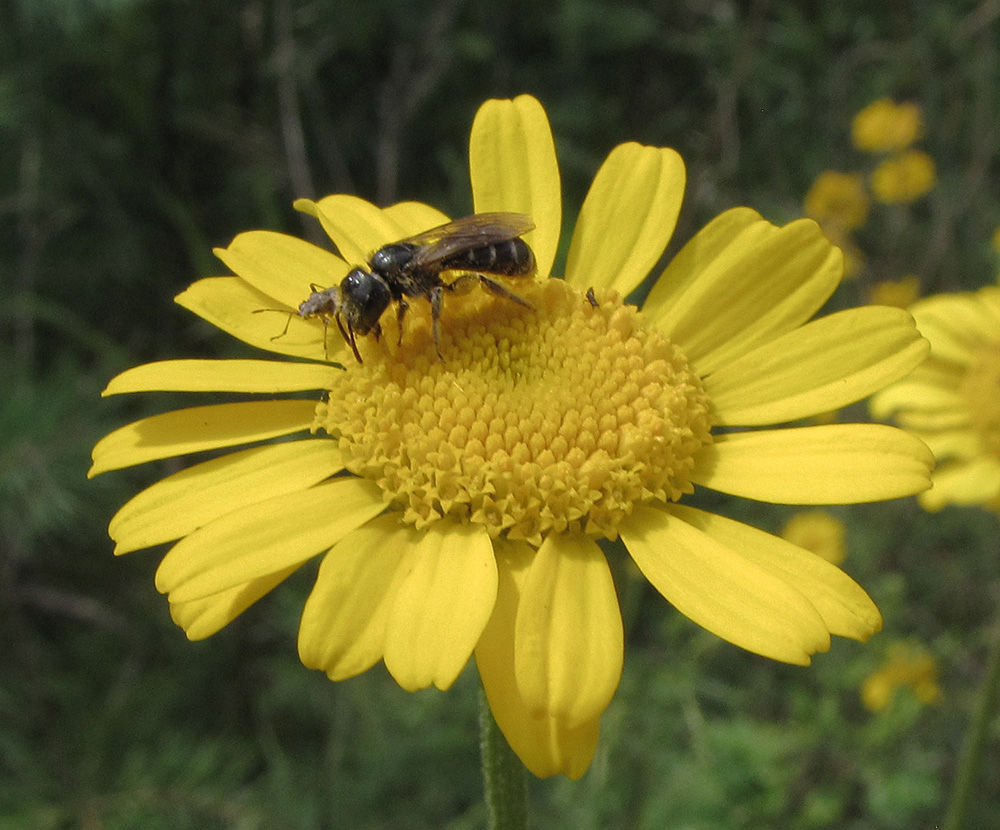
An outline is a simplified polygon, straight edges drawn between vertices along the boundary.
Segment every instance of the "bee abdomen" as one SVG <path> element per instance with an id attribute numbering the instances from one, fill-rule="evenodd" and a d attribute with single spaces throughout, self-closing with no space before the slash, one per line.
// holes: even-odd
<path id="1" fill-rule="evenodd" d="M 446 269 L 466 270 L 503 276 L 520 276 L 532 273 L 535 267 L 534 256 L 529 246 L 518 237 L 504 242 L 469 249 L 449 259 L 446 264 Z"/>

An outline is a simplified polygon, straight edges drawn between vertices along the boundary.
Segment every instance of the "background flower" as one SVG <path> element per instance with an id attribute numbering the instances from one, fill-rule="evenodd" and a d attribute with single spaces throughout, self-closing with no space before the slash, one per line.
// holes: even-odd
<path id="1" fill-rule="evenodd" d="M 781 531 L 781 537 L 794 544 L 809 550 L 835 565 L 841 564 L 846 557 L 845 530 L 843 522 L 828 512 L 822 510 L 801 511 L 790 518 Z"/>
<path id="2" fill-rule="evenodd" d="M 865 107 L 856 114 L 852 122 L 851 135 L 853 144 L 857 149 L 872 153 L 904 150 L 924 135 L 924 124 L 920 107 L 913 103 L 897 103 L 886 97 L 875 101 Z"/>
<path id="3" fill-rule="evenodd" d="M 807 193 L 804 202 L 805 213 L 825 227 L 831 226 L 841 231 L 850 231 L 864 224 L 868 216 L 870 201 L 861 175 L 856 173 L 842 173 L 837 171 L 827 170 L 819 174 Z"/>
<path id="4" fill-rule="evenodd" d="M 881 392 L 871 400 L 872 412 L 879 418 L 894 416 L 900 424 L 926 442 L 940 462 L 933 476 L 934 488 L 920 495 L 920 503 L 927 509 L 938 510 L 948 503 L 1000 507 L 1000 408 L 996 392 L 1000 384 L 1000 289 L 990 286 L 973 293 L 933 296 L 917 302 L 911 309 L 919 327 L 931 344 L 931 356 L 909 378 Z"/>
<path id="5" fill-rule="evenodd" d="M 879 164 L 871 174 L 871 186 L 874 197 L 879 201 L 886 204 L 894 204 L 911 202 L 927 193 L 936 186 L 936 169 L 933 161 L 927 153 L 919 150 L 909 150 L 886 159 Z"/>
<path id="6" fill-rule="evenodd" d="M 900 690 L 908 688 L 920 703 L 928 705 L 938 703 L 942 695 L 938 682 L 938 669 L 934 656 L 919 646 L 898 642 L 891 645 L 883 665 L 875 672 L 867 677 L 862 686 L 861 695 L 864 706 L 874 713 L 885 709 Z"/>

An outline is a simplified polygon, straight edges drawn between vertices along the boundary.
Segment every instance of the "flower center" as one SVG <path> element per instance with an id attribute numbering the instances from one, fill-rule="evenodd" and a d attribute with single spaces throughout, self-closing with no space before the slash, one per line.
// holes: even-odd
<path id="1" fill-rule="evenodd" d="M 995 455 L 1000 457 L 1000 407 L 997 403 L 1000 398 L 1000 342 L 986 345 L 972 363 L 963 380 L 961 390 L 966 400 L 972 425 L 979 433 L 986 449 Z"/>
<path id="2" fill-rule="evenodd" d="M 403 513 L 403 519 L 421 528 L 447 514 L 484 525 L 493 538 L 502 534 L 538 545 L 546 533 L 573 528 L 614 539 L 619 522 L 640 502 L 676 500 L 693 489 L 688 480 L 695 453 L 711 440 L 708 399 L 698 378 L 679 349 L 661 334 L 648 330 L 639 312 L 610 293 L 596 306 L 560 279 L 514 286 L 534 311 L 481 290 L 445 297 L 441 326 L 441 361 L 437 356 L 430 331 L 428 302 L 414 301 L 405 319 L 403 342 L 397 347 L 398 332 L 390 320 L 381 340 L 358 338 L 365 363 L 342 372 L 317 410 L 315 426 L 337 437 L 349 471 L 376 481 Z"/>

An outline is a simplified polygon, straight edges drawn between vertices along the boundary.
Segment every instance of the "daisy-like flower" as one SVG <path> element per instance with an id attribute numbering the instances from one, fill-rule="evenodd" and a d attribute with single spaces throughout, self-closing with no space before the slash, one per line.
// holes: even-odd
<path id="1" fill-rule="evenodd" d="M 218 631 L 312 557 L 323 556 L 299 626 L 299 656 L 336 680 L 361 673 L 381 660 L 403 689 L 449 688 L 473 655 L 493 714 L 513 749 L 535 775 L 583 775 L 595 751 L 600 717 L 617 688 L 623 663 L 623 628 L 611 572 L 597 540 L 621 538 L 641 572 L 678 610 L 723 639 L 775 659 L 804 665 L 836 635 L 864 640 L 882 625 L 878 610 L 859 586 L 826 560 L 761 530 L 679 503 L 698 486 L 769 502 L 809 504 L 861 502 L 909 495 L 927 487 L 930 453 L 914 438 L 892 426 L 860 424 L 758 429 L 842 407 L 907 374 L 924 357 L 925 346 L 906 311 L 866 307 L 807 322 L 833 292 L 841 276 L 841 257 L 809 219 L 778 228 L 745 207 L 725 212 L 695 237 L 664 270 L 641 311 L 622 302 L 657 262 L 675 226 L 685 181 L 684 164 L 674 151 L 630 143 L 615 148 L 597 173 L 576 224 L 561 279 L 550 278 L 561 225 L 559 175 L 550 126 L 539 102 L 526 96 L 484 104 L 472 125 L 470 161 L 475 210 L 528 213 L 537 227 L 525 237 L 537 257 L 537 278 L 510 283 L 531 309 L 480 290 L 445 296 L 438 358 L 426 301 L 411 301 L 401 338 L 391 309 L 382 317 L 383 337 L 359 336 L 360 365 L 332 327 L 293 314 L 314 285 L 331 286 L 379 247 L 447 221 L 423 203 L 402 203 L 383 209 L 344 194 L 297 204 L 320 221 L 344 258 L 281 233 L 244 232 L 218 255 L 236 275 L 199 280 L 177 298 L 180 304 L 250 344 L 309 361 L 174 360 L 135 367 L 112 380 L 105 394 L 167 390 L 257 393 L 263 400 L 194 407 L 141 420 L 109 435 L 95 447 L 92 474 L 156 459 L 294 436 L 208 460 L 162 480 L 128 502 L 110 523 L 117 554 L 172 541 L 155 577 L 177 623 L 195 640 Z M 287 332 L 280 315 L 254 312 L 287 308 Z"/>
<path id="2" fill-rule="evenodd" d="M 868 217 L 870 200 L 861 174 L 826 170 L 818 175 L 806 195 L 803 205 L 805 213 L 825 227 L 829 226 L 841 232 L 851 231 L 863 225 Z"/>
<path id="3" fill-rule="evenodd" d="M 909 146 L 924 135 L 924 126 L 921 109 L 917 104 L 905 102 L 899 103 L 887 98 L 875 100 L 856 114 L 852 122 L 852 142 L 857 149 L 873 153 L 899 151 Z"/>
<path id="4" fill-rule="evenodd" d="M 928 445 L 940 462 L 933 475 L 933 489 L 919 495 L 922 506 L 934 512 L 948 504 L 979 505 L 1000 510 L 1000 318 L 1000 288 L 991 285 L 976 292 L 931 296 L 910 307 L 919 329 L 931 343 L 930 357 L 910 377 L 885 389 L 871 400 L 871 411 L 878 419 L 894 416 L 897 422 Z"/>
<path id="5" fill-rule="evenodd" d="M 884 204 L 902 204 L 914 201 L 932 190 L 936 183 L 936 168 L 932 159 L 927 153 L 919 150 L 907 150 L 884 160 L 872 171 L 870 181 L 873 194 L 876 200 Z"/>
<path id="6" fill-rule="evenodd" d="M 781 538 L 812 552 L 835 565 L 841 564 L 846 557 L 845 527 L 843 522 L 825 510 L 816 509 L 799 512 L 790 518 L 781 531 Z"/>
<path id="7" fill-rule="evenodd" d="M 861 691 L 862 702 L 871 712 L 878 712 L 886 708 L 900 689 L 909 688 L 918 701 L 926 705 L 938 703 L 942 695 L 938 682 L 938 667 L 933 655 L 920 646 L 910 643 L 897 642 L 890 646 L 886 659 L 881 667 L 865 679 Z"/>

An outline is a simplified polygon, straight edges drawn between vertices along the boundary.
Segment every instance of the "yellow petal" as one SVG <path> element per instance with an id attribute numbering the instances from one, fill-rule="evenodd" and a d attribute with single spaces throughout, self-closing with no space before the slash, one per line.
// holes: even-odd
<path id="1" fill-rule="evenodd" d="M 519 691 L 532 714 L 556 717 L 571 728 L 599 717 L 610 701 L 620 680 L 623 656 L 623 634 L 621 617 L 613 581 L 603 553 L 593 540 L 585 536 L 552 533 L 545 539 L 529 566 L 522 589 L 515 631 L 515 669 Z"/>
<path id="2" fill-rule="evenodd" d="M 758 529 L 724 517 L 680 505 L 671 505 L 669 512 L 705 533 L 713 539 L 777 578 L 781 579 L 805 596 L 822 618 L 825 626 L 831 634 L 864 641 L 882 628 L 882 618 L 876 606 L 864 590 L 838 567 L 812 552 Z"/>
<path id="3" fill-rule="evenodd" d="M 299 563 L 288 568 L 211 596 L 187 602 L 170 603 L 170 614 L 174 622 L 184 630 L 189 640 L 194 641 L 205 639 L 218 631 L 298 569 Z"/>
<path id="4" fill-rule="evenodd" d="M 264 440 L 308 429 L 314 420 L 315 401 L 275 400 L 212 405 L 178 410 L 146 418 L 120 428 L 101 439 L 92 450 L 93 465 L 88 473 L 88 478 L 109 470 L 118 469 L 154 460 Z"/>
<path id="5" fill-rule="evenodd" d="M 869 406 L 873 415 L 878 418 L 887 418 L 901 410 L 905 411 L 913 409 L 929 412 L 949 412 L 966 408 L 967 402 L 958 389 L 961 382 L 960 377 L 933 382 L 929 382 L 925 378 L 927 366 L 925 362 L 907 378 L 889 386 L 872 397 Z"/>
<path id="6" fill-rule="evenodd" d="M 925 358 L 929 347 L 917 331 L 909 314 L 900 309 L 871 306 L 844 311 L 809 323 L 747 353 L 705 378 L 705 386 L 721 424 L 751 426 L 785 422 L 837 409 L 854 402 L 904 376 Z"/>
<path id="7" fill-rule="evenodd" d="M 497 541 L 498 593 L 493 613 L 480 639 L 475 652 L 476 662 L 493 716 L 509 744 L 531 773 L 541 778 L 561 773 L 573 779 L 581 777 L 590 764 L 597 746 L 599 734 L 599 717 L 573 728 L 557 717 L 532 714 L 518 690 L 515 671 L 515 627 L 523 584 L 535 551 L 525 543 Z"/>
<path id="8" fill-rule="evenodd" d="M 310 364 L 257 360 L 182 360 L 161 361 L 140 365 L 123 372 L 111 380 L 103 392 L 102 396 L 126 393 L 160 391 L 274 393 L 314 390 L 329 388 L 337 372 L 344 370 L 324 364 Z"/>
<path id="9" fill-rule="evenodd" d="M 383 657 L 386 622 L 392 600 L 391 588 L 408 551 L 419 543 L 419 534 L 410 527 L 401 523 L 399 513 L 394 511 L 371 521 L 348 534 L 325 555 L 320 566 L 316 582 L 302 613 L 298 641 L 300 659 L 307 667 L 323 670 L 332 680 L 341 680 L 364 672 Z"/>
<path id="10" fill-rule="evenodd" d="M 560 179 L 553 138 L 546 113 L 538 100 L 528 95 L 522 95 L 512 100 L 489 100 L 481 106 L 475 117 L 470 138 L 470 172 L 476 213 L 507 211 L 527 214 L 535 221 L 536 229 L 525 236 L 535 255 L 539 275 L 544 277 L 550 274 L 557 250 L 562 221 Z"/>
<path id="11" fill-rule="evenodd" d="M 443 519 L 424 530 L 417 546 L 409 551 L 403 566 L 407 571 L 396 587 L 386 626 L 384 659 L 387 669 L 405 690 L 414 691 L 432 684 L 443 691 L 452 684 L 466 664 L 492 612 L 497 590 L 497 572 L 491 541 L 485 530 L 475 525 L 462 525 L 452 519 Z"/>
<path id="12" fill-rule="evenodd" d="M 629 294 L 647 276 L 662 254 L 675 228 L 684 193 L 686 176 L 683 160 L 673 149 L 650 147 L 631 142 L 617 146 L 609 155 L 596 175 L 582 206 L 569 249 L 565 279 L 582 291 L 590 287 L 613 288 L 623 296 Z"/>
<path id="13" fill-rule="evenodd" d="M 348 272 L 348 263 L 334 254 L 302 239 L 285 234 L 262 230 L 240 233 L 226 248 L 217 248 L 213 251 L 237 275 L 257 290 L 294 310 L 314 290 L 313 286 L 325 288 L 340 281 Z"/>
<path id="14" fill-rule="evenodd" d="M 935 432 L 924 431 L 914 427 L 909 416 L 899 416 L 899 425 L 913 434 L 926 444 L 936 459 L 940 460 L 954 457 L 961 459 L 971 459 L 985 455 L 982 437 L 978 430 L 968 428 Z M 936 480 L 936 472 L 931 479 Z"/>
<path id="15" fill-rule="evenodd" d="M 347 262 L 357 266 L 367 263 L 374 252 L 384 246 L 445 223 L 449 220 L 446 215 L 427 205 L 414 202 L 403 203 L 384 210 L 367 201 L 348 194 L 333 194 L 317 201 L 298 199 L 293 207 L 317 218 Z"/>
<path id="16" fill-rule="evenodd" d="M 933 457 L 925 445 L 902 430 L 878 424 L 835 424 L 831 425 L 719 435 L 699 453 L 690 481 L 719 491 L 765 502 L 791 504 L 849 504 L 903 497 L 925 490 L 929 486 Z"/>
<path id="17" fill-rule="evenodd" d="M 946 464 L 934 473 L 933 479 L 934 485 L 932 489 L 920 495 L 920 504 L 927 510 L 936 511 L 948 504 L 967 505 L 974 505 L 997 499 L 1000 494 L 1000 464 L 994 458 L 982 457 L 970 460 Z"/>
<path id="18" fill-rule="evenodd" d="M 350 353 L 336 330 L 326 337 L 326 352 L 324 348 L 324 336 L 329 333 L 319 320 L 304 320 L 291 308 L 276 308 L 275 299 L 256 290 L 238 277 L 216 277 L 198 280 L 175 298 L 175 302 L 191 311 L 221 330 L 253 346 L 273 352 L 317 360 L 340 359 Z"/>
<path id="19" fill-rule="evenodd" d="M 971 412 L 966 408 L 951 409 L 906 411 L 898 416 L 899 424 L 910 431 L 933 432 L 947 430 L 972 431 Z M 939 457 L 938 453 L 934 454 Z"/>
<path id="20" fill-rule="evenodd" d="M 670 262 L 667 268 L 652 288 L 643 306 L 644 313 L 652 317 L 662 318 L 687 294 L 703 272 L 720 266 L 714 263 L 733 241 L 748 229 L 753 228 L 754 238 L 771 226 L 755 211 L 745 206 L 728 210 L 717 216 L 699 231 Z"/>
<path id="21" fill-rule="evenodd" d="M 830 638 L 822 618 L 815 608 L 795 587 L 701 530 L 664 510 L 640 506 L 620 527 L 621 537 L 638 567 L 654 587 L 682 613 L 712 633 L 747 650 L 784 662 L 807 665 L 813 652 L 829 650 Z"/>
<path id="22" fill-rule="evenodd" d="M 405 229 L 406 236 L 413 236 L 449 222 L 449 216 L 433 206 L 418 201 L 405 201 L 392 204 L 384 209 L 384 213 L 399 226 Z M 393 242 L 399 240 L 389 240 Z"/>
<path id="23" fill-rule="evenodd" d="M 125 504 L 110 521 L 109 534 L 116 542 L 115 555 L 177 539 L 230 511 L 285 493 L 305 490 L 344 468 L 336 440 L 312 438 L 254 448 L 226 455 L 194 466 L 169 476 L 141 492 Z"/>
<path id="24" fill-rule="evenodd" d="M 284 494 L 228 513 L 185 537 L 166 554 L 156 574 L 157 590 L 170 595 L 171 602 L 184 602 L 210 596 L 301 563 L 329 547 L 350 532 L 382 511 L 383 507 L 380 489 L 372 482 L 351 477 L 344 477 L 303 491 Z"/>
<path id="25" fill-rule="evenodd" d="M 807 321 L 822 306 L 839 283 L 843 270 L 843 255 L 831 244 L 812 220 L 798 220 L 780 228 L 763 221 L 748 222 L 750 216 L 743 210 L 733 216 L 730 210 L 693 238 L 669 265 L 652 290 L 643 308 L 704 376 Z"/>
<path id="26" fill-rule="evenodd" d="M 936 358 L 967 366 L 981 348 L 983 343 L 995 342 L 997 336 L 998 322 L 994 312 L 984 301 L 981 293 L 938 294 L 917 302 L 911 308 L 919 330 L 932 342 L 932 354 Z"/>

